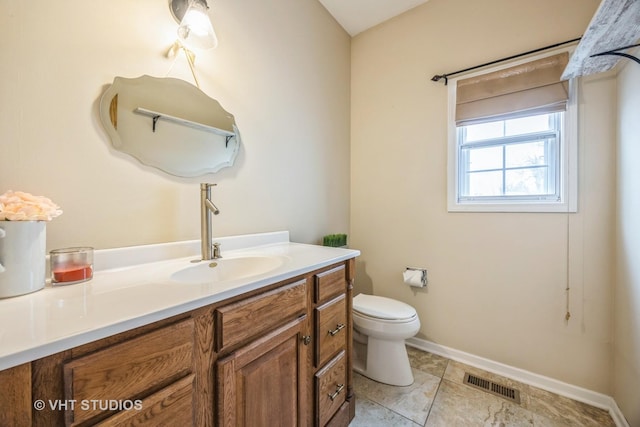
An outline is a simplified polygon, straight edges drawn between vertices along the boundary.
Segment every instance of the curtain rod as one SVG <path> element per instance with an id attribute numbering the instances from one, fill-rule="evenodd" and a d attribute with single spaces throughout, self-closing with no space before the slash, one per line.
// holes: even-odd
<path id="1" fill-rule="evenodd" d="M 535 53 L 554 48 L 567 44 L 576 42 L 581 40 L 581 37 L 579 37 L 574 39 L 559 43 L 547 46 L 511 56 L 496 60 L 490 62 L 449 73 L 438 75 L 434 75 L 431 79 L 432 81 L 437 82 L 444 78 L 444 84 L 447 85 L 448 83 L 448 77 L 469 71 L 506 61 Z"/>
<path id="2" fill-rule="evenodd" d="M 624 57 L 632 60 L 640 64 L 640 59 L 632 55 L 625 53 L 619 52 L 620 50 L 624 50 L 640 46 L 640 43 L 634 44 L 611 50 L 595 54 L 590 55 L 590 57 L 595 57 L 599 56 L 612 55 Z"/>

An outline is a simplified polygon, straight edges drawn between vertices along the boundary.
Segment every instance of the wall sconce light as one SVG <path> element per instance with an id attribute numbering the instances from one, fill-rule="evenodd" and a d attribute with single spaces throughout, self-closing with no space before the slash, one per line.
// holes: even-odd
<path id="1" fill-rule="evenodd" d="M 207 49 L 215 48 L 218 44 L 218 40 L 207 12 L 209 8 L 207 4 L 206 0 L 170 0 L 170 9 L 175 20 L 180 24 L 178 28 L 178 36 L 181 42 L 185 45 L 192 48 Z"/>

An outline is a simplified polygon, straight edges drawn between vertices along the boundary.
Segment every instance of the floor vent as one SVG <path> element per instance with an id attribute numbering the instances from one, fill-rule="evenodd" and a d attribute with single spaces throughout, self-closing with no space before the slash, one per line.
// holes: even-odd
<path id="1" fill-rule="evenodd" d="M 498 396 L 504 398 L 517 404 L 520 404 L 520 394 L 518 390 L 495 383 L 489 380 L 466 373 L 465 374 L 463 383 Z"/>

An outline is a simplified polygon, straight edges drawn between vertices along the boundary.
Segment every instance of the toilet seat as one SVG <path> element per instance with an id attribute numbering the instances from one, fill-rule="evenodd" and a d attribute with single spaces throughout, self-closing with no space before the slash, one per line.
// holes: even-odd
<path id="1" fill-rule="evenodd" d="M 384 297 L 364 294 L 360 294 L 353 298 L 353 311 L 363 317 L 375 320 L 392 323 L 401 322 L 410 322 L 417 317 L 416 311 L 412 306 L 396 300 Z"/>
<path id="2" fill-rule="evenodd" d="M 406 319 L 382 319 L 377 317 L 369 316 L 355 310 L 354 309 L 353 314 L 354 318 L 362 319 L 363 320 L 372 322 L 376 322 L 380 324 L 406 324 L 411 323 L 418 318 L 417 314 L 416 314 L 410 318 Z"/>

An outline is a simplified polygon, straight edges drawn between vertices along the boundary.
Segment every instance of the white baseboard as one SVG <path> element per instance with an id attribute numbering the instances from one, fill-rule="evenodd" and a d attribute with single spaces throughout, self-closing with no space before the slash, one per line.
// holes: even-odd
<path id="1" fill-rule="evenodd" d="M 618 406 L 615 400 L 610 396 L 611 401 L 611 405 L 608 409 L 610 414 L 615 422 L 617 427 L 630 427 L 627 421 L 622 412 Z"/>
<path id="2" fill-rule="evenodd" d="M 419 338 L 414 337 L 406 340 L 407 345 L 459 362 L 527 384 L 548 391 L 609 411 L 617 427 L 630 427 L 614 399 L 610 396 L 570 384 L 514 367 L 497 362 Z"/>

